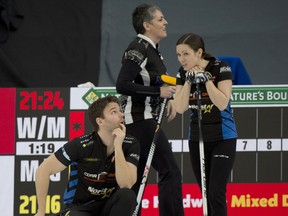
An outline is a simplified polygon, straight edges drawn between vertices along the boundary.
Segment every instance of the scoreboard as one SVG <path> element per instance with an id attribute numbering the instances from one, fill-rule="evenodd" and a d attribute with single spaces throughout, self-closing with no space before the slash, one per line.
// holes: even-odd
<path id="1" fill-rule="evenodd" d="M 0 195 L 0 210 L 5 216 L 22 215 L 35 215 L 37 207 L 37 202 L 35 192 L 35 172 L 40 163 L 49 155 L 57 150 L 68 141 L 92 130 L 86 112 L 89 105 L 95 100 L 109 94 L 119 96 L 114 87 L 101 88 L 0 88 L 0 164 L 0 170 L 2 177 L 0 181 L 2 188 Z M 268 215 L 275 214 L 283 215 L 288 214 L 288 85 L 254 85 L 252 86 L 233 86 L 233 90 L 231 100 L 238 133 L 236 160 L 229 181 L 227 192 L 228 211 L 232 215 Z M 173 121 L 168 123 L 165 117 L 161 125 L 166 132 L 183 177 L 183 203 L 185 210 L 185 214 L 201 215 L 202 201 L 200 191 L 196 184 L 190 163 L 188 145 L 189 111 L 181 115 L 177 115 Z M 50 176 L 50 185 L 46 214 L 57 213 L 62 208 L 62 198 L 67 181 L 67 171 Z M 157 185 L 158 177 L 156 172 L 152 169 L 149 174 L 149 179 L 142 202 L 143 210 L 143 215 L 158 215 Z"/>
<path id="2" fill-rule="evenodd" d="M 288 182 L 288 90 L 287 86 L 233 86 L 232 105 L 238 134 L 237 145 L 237 152 L 236 159 L 231 176 L 230 182 L 235 183 L 256 183 L 279 182 Z M 197 183 L 194 177 L 191 173 L 188 144 L 189 112 L 187 112 L 182 115 L 178 115 L 175 120 L 170 123 L 164 120 L 162 126 L 165 130 L 179 163 L 179 165 L 182 169 L 183 183 Z M 153 172 L 154 179 L 150 177 L 150 182 L 157 183 L 157 174 Z"/>

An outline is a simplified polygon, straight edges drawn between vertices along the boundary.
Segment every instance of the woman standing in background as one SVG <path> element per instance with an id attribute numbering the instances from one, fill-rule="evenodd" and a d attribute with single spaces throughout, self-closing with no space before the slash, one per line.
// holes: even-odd
<path id="1" fill-rule="evenodd" d="M 191 114 L 189 140 L 189 148 L 191 161 L 193 170 L 200 189 L 202 188 L 201 181 L 201 173 L 199 147 L 199 133 L 198 116 L 197 95 L 196 82 L 200 87 L 201 97 L 202 131 L 204 143 L 205 166 L 208 209 L 208 216 L 227 216 L 226 197 L 226 187 L 234 162 L 236 151 L 236 143 L 237 133 L 232 111 L 230 104 L 230 98 L 232 91 L 232 74 L 230 66 L 226 63 L 217 59 L 205 51 L 205 47 L 203 39 L 199 36 L 192 33 L 184 34 L 177 42 L 176 47 L 177 56 L 181 66 L 177 75 L 176 93 L 174 99 L 174 105 L 178 113 L 184 113 L 190 106 Z"/>

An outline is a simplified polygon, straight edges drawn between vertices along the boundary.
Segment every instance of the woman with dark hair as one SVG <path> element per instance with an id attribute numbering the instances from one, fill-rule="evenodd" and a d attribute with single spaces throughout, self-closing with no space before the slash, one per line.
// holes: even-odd
<path id="1" fill-rule="evenodd" d="M 189 148 L 192 167 L 198 184 L 201 189 L 201 174 L 199 144 L 199 127 L 198 123 L 197 84 L 199 84 L 201 95 L 201 112 L 202 118 L 201 123 L 204 145 L 205 167 L 208 208 L 208 215 L 213 216 L 227 216 L 226 197 L 226 186 L 233 166 L 236 150 L 236 143 L 237 133 L 232 111 L 230 104 L 230 98 L 232 91 L 232 74 L 231 69 L 228 64 L 222 61 L 218 60 L 210 54 L 206 53 L 203 39 L 199 36 L 192 33 L 184 34 L 177 42 L 176 47 L 177 56 L 181 66 L 177 75 L 176 93 L 174 99 L 174 105 L 178 113 L 183 113 L 190 108 L 191 110 L 191 115 L 189 134 Z"/>
<path id="2" fill-rule="evenodd" d="M 132 15 L 134 29 L 138 36 L 133 40 L 125 51 L 122 60 L 122 66 L 116 84 L 117 91 L 122 95 L 122 106 L 125 116 L 125 121 L 127 132 L 139 140 L 141 147 L 141 152 L 138 167 L 138 176 L 137 181 L 133 188 L 138 193 L 147 159 L 149 151 L 155 132 L 161 104 L 165 98 L 170 99 L 175 92 L 176 86 L 164 86 L 160 78 L 162 74 L 166 74 L 166 68 L 163 62 L 163 58 L 158 50 L 158 45 L 161 40 L 167 36 L 166 30 L 167 22 L 158 6 L 146 4 L 142 4 L 135 8 Z M 184 216 L 182 196 L 182 176 L 173 154 L 171 147 L 165 134 L 160 127 L 159 135 L 152 163 L 152 165 L 159 174 L 158 190 L 159 192 L 159 210 L 161 216 Z M 168 101 L 167 108 L 167 114 L 169 122 L 175 117 L 176 112 L 171 101 Z"/>

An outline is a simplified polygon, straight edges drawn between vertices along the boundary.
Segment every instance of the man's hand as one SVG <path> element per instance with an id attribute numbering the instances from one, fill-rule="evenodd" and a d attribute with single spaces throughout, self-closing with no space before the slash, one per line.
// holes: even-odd
<path id="1" fill-rule="evenodd" d="M 115 138 L 114 139 L 114 146 L 115 148 L 117 144 L 118 145 L 122 147 L 122 144 L 124 139 L 126 135 L 126 128 L 124 124 L 122 123 L 120 123 L 120 127 L 113 130 L 112 134 Z"/>

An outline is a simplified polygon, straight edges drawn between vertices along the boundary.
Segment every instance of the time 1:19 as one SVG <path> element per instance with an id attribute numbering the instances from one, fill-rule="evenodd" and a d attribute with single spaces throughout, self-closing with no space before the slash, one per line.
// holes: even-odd
<path id="1" fill-rule="evenodd" d="M 30 153 L 32 154 L 37 153 L 35 154 L 40 154 L 53 153 L 55 151 L 55 147 L 53 143 L 49 143 L 49 144 L 44 143 L 39 145 L 37 144 L 32 143 L 29 145 L 30 149 Z"/>

